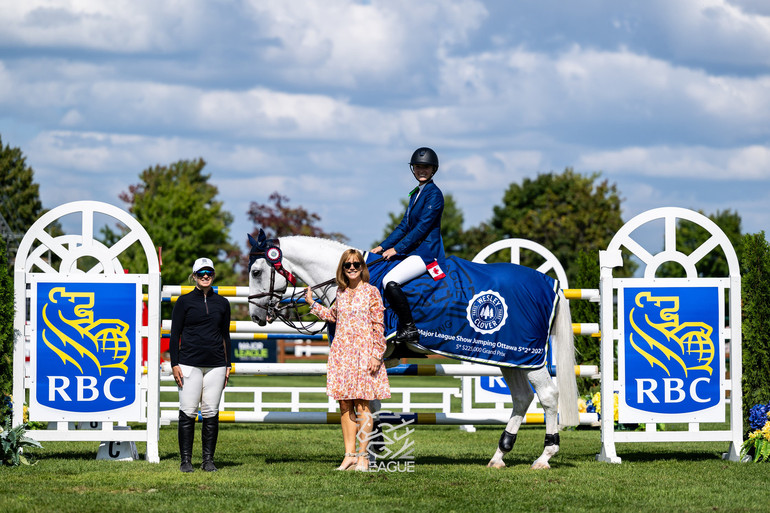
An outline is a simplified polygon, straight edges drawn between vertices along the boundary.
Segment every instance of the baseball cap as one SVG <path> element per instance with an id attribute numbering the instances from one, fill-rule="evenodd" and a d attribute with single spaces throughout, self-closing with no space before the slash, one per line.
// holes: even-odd
<path id="1" fill-rule="evenodd" d="M 192 268 L 192 272 L 195 273 L 200 270 L 206 268 L 210 268 L 211 270 L 215 270 L 212 260 L 205 258 L 198 258 L 194 263 Z"/>

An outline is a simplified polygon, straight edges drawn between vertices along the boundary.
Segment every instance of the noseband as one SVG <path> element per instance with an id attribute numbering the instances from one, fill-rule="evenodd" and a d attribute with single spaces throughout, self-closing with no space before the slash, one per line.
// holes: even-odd
<path id="1" fill-rule="evenodd" d="M 266 315 L 271 318 L 283 317 L 280 312 L 278 305 L 283 298 L 283 294 L 287 287 L 285 287 L 281 290 L 276 290 L 275 285 L 276 273 L 280 274 L 286 279 L 288 284 L 296 285 L 296 278 L 282 266 L 282 253 L 280 249 L 280 243 L 279 239 L 263 239 L 260 236 L 260 242 L 255 241 L 249 254 L 249 261 L 248 268 L 250 273 L 251 268 L 258 258 L 264 258 L 270 265 L 270 283 L 268 291 L 248 296 L 249 303 L 266 310 Z M 253 300 L 265 298 L 269 299 L 266 307 L 257 303 Z"/>
<path id="2" fill-rule="evenodd" d="M 327 322 L 320 329 L 312 330 L 308 327 L 314 323 L 303 320 L 297 309 L 297 304 L 303 295 L 303 291 L 296 292 L 282 305 L 284 294 L 289 283 L 296 287 L 296 278 L 282 266 L 282 255 L 279 239 L 267 239 L 264 232 L 260 230 L 258 240 L 249 235 L 249 240 L 252 246 L 249 256 L 248 270 L 250 274 L 252 265 L 260 258 L 264 258 L 270 265 L 270 282 L 269 289 L 265 292 L 248 296 L 248 302 L 253 305 L 266 311 L 267 319 L 279 319 L 294 329 L 302 333 L 313 335 L 319 333 L 325 329 Z M 323 289 L 322 295 L 327 296 L 330 288 L 336 286 L 336 279 L 333 278 L 311 287 L 311 290 Z M 280 290 L 276 290 L 275 285 L 276 274 L 282 275 L 287 281 L 287 286 Z M 255 300 L 267 298 L 267 306 L 260 305 Z M 384 260 L 381 257 L 368 265 L 374 265 Z"/>

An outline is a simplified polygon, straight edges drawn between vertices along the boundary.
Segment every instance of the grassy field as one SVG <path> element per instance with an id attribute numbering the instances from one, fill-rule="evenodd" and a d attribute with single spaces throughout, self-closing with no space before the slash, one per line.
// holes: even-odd
<path id="1" fill-rule="evenodd" d="M 507 468 L 499 470 L 485 468 L 496 447 L 502 427 L 479 427 L 477 433 L 466 433 L 453 426 L 418 426 L 410 438 L 414 441 L 414 472 L 334 472 L 342 457 L 341 435 L 338 426 L 222 425 L 216 460 L 220 472 L 206 473 L 196 469 L 200 462 L 200 427 L 196 436 L 193 474 L 179 473 L 175 425 L 163 427 L 160 434 L 160 463 L 96 461 L 97 442 L 45 442 L 42 450 L 29 451 L 39 460 L 33 467 L 0 468 L 0 512 L 147 512 L 330 511 L 447 512 L 458 511 L 631 511 L 722 512 L 767 511 L 770 500 L 770 465 L 729 463 L 721 459 L 727 443 L 650 444 L 617 444 L 623 463 L 618 466 L 594 461 L 602 440 L 598 429 L 581 428 L 561 432 L 561 451 L 552 461 L 552 470 L 535 472 L 528 467 L 542 450 L 543 426 L 523 426 L 513 452 L 506 457 Z M 235 379 L 237 385 L 323 385 L 323 378 L 251 378 Z M 392 386 L 458 386 L 454 378 L 407 378 L 392 379 Z M 144 457 L 145 446 L 139 443 L 140 457 Z"/>
<path id="2" fill-rule="evenodd" d="M 221 470 L 212 474 L 199 471 L 185 475 L 178 471 L 175 427 L 161 429 L 160 463 L 95 461 L 97 443 L 47 442 L 44 449 L 35 451 L 39 462 L 32 467 L 0 468 L 0 512 L 64 511 L 68 512 L 199 511 L 460 511 L 767 511 L 770 494 L 770 465 L 729 463 L 720 459 L 725 443 L 661 444 L 626 444 L 617 446 L 624 463 L 615 465 L 593 461 L 600 448 L 600 432 L 594 428 L 562 432 L 562 452 L 553 459 L 551 471 L 532 471 L 528 467 L 542 449 L 543 429 L 535 426 L 523 427 L 514 451 L 507 458 L 508 468 L 497 470 L 485 468 L 497 443 L 501 428 L 484 426 L 475 433 L 463 433 L 455 427 L 419 426 L 413 435 L 415 460 L 413 473 L 383 472 L 376 473 L 334 472 L 341 458 L 341 436 L 336 426 L 222 425 L 216 461 Z M 197 438 L 193 460 L 199 464 L 200 444 Z M 137 444 L 143 457 L 144 444 Z"/>

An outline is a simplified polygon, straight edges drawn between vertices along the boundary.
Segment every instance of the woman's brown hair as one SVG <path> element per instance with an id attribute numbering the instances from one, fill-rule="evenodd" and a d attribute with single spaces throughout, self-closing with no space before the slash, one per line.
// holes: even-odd
<path id="1" fill-rule="evenodd" d="M 361 276 L 361 280 L 368 283 L 370 278 L 368 268 L 362 254 L 358 250 L 350 248 L 344 251 L 339 262 L 336 274 L 336 281 L 340 290 L 343 291 L 350 285 L 348 278 L 344 272 L 343 268 L 343 264 L 348 261 L 349 258 L 354 255 L 356 256 L 356 260 L 362 264 Z"/>

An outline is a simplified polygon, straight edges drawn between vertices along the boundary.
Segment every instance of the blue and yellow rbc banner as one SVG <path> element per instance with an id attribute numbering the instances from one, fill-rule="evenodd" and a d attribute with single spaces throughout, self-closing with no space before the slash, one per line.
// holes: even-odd
<path id="1" fill-rule="evenodd" d="M 721 382 L 722 369 L 720 345 L 720 296 L 718 287 L 634 287 L 623 289 L 623 319 L 624 337 L 620 376 L 623 384 L 625 405 L 631 409 L 630 414 L 620 410 L 620 421 L 638 422 L 655 421 L 658 414 L 665 421 L 672 422 L 680 418 L 683 423 L 717 419 L 724 416 Z M 698 416 L 708 411 L 709 419 Z"/>
<path id="2" fill-rule="evenodd" d="M 51 412 L 82 414 L 93 414 L 97 412 L 111 412 L 137 403 L 138 360 L 141 349 L 137 344 L 137 285 L 133 283 L 95 283 L 39 282 L 37 286 L 35 362 L 35 380 L 34 401 L 51 421 Z"/>

